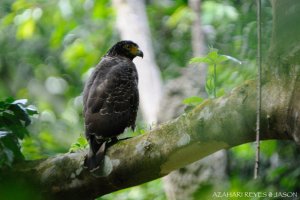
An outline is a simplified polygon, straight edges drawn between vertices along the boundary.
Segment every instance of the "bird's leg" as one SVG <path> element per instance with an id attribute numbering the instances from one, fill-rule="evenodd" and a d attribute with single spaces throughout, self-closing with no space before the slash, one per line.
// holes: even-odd
<path id="1" fill-rule="evenodd" d="M 118 141 L 125 140 L 132 138 L 133 137 L 129 137 L 118 139 L 116 135 L 114 138 L 113 136 L 107 144 L 107 148 L 117 143 Z"/>
<path id="2" fill-rule="evenodd" d="M 131 138 L 133 137 L 126 137 L 124 138 L 118 139 L 119 141 L 124 140 L 126 140 Z"/>
<path id="3" fill-rule="evenodd" d="M 110 143 L 114 144 L 118 142 L 119 138 L 118 140 L 117 136 L 113 137 L 112 137 L 110 141 Z"/>
<path id="4" fill-rule="evenodd" d="M 85 157 L 84 166 L 84 167 L 89 169 L 91 172 L 96 170 L 98 169 L 100 164 L 104 159 L 105 154 L 106 150 L 106 145 L 107 141 L 98 139 L 93 135 L 87 140 L 89 140 L 90 148 L 88 155 Z"/>
<path id="5" fill-rule="evenodd" d="M 98 169 L 100 164 L 104 159 L 104 158 L 106 151 L 106 143 L 108 142 L 104 141 L 101 145 L 97 152 L 96 151 L 95 157 L 96 167 L 90 170 L 92 172 Z"/>
<path id="6" fill-rule="evenodd" d="M 107 148 L 115 144 L 119 141 L 117 137 L 116 136 L 111 138 L 110 139 L 110 140 L 107 144 Z"/>
<path id="7" fill-rule="evenodd" d="M 112 137 L 110 141 L 113 145 L 114 144 L 118 142 L 118 141 L 125 140 L 132 138 L 133 137 L 127 137 L 118 139 L 117 137 Z"/>

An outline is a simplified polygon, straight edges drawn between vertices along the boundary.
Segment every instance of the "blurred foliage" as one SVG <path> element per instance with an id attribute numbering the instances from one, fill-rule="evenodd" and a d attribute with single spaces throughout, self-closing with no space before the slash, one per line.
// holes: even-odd
<path id="1" fill-rule="evenodd" d="M 85 137 L 81 134 L 80 135 L 77 139 L 75 143 L 71 144 L 71 146 L 69 150 L 69 152 L 75 152 L 82 149 L 86 148 L 88 146 L 88 142 Z"/>
<path id="2" fill-rule="evenodd" d="M 218 95 L 217 94 L 217 66 L 228 60 L 229 60 L 239 63 L 237 64 L 241 64 L 241 61 L 231 56 L 219 54 L 217 49 L 211 48 L 210 48 L 208 53 L 204 56 L 200 57 L 195 57 L 191 59 L 189 63 L 191 64 L 200 63 L 204 63 L 208 65 L 208 73 L 206 79 L 205 89 L 207 93 L 207 96 L 210 97 L 216 98 L 218 96 L 221 96 L 225 93 L 222 89 L 218 91 Z M 222 93 L 219 92 L 221 91 Z"/>
<path id="3" fill-rule="evenodd" d="M 121 200 L 166 200 L 166 197 L 163 190 L 162 189 L 162 182 L 159 180 L 155 180 L 148 183 L 142 184 L 142 185 L 127 189 L 122 190 L 106 195 L 102 197 L 98 198 L 98 200 L 116 200 L 114 199 Z"/>
<path id="4" fill-rule="evenodd" d="M 192 97 L 185 98 L 182 102 L 187 105 L 197 105 L 203 101 L 203 98 L 196 96 L 190 96 Z"/>
<path id="5" fill-rule="evenodd" d="M 65 0 L 43 1 L 31 1 L 19 0 L 15 1 L 5 0 L 1 3 L 0 43 L 2 47 L 0 51 L 0 74 L 1 78 L 0 91 L 0 96 L 12 96 L 16 98 L 29 98 L 41 111 L 39 118 L 35 119 L 36 123 L 29 129 L 33 133 L 31 138 L 25 138 L 22 147 L 25 157 L 29 159 L 35 159 L 67 151 L 71 143 L 83 132 L 81 91 L 83 83 L 89 75 L 91 69 L 117 38 L 113 28 L 114 24 L 114 12 L 108 0 L 95 1 L 89 0 L 84 1 L 80 0 L 71 1 Z"/>
<path id="6" fill-rule="evenodd" d="M 21 159 L 22 152 L 26 159 L 37 159 L 69 151 L 75 151 L 87 145 L 83 137 L 82 104 L 81 92 L 85 81 L 100 58 L 115 41 L 119 40 L 115 25 L 115 12 L 109 0 L 54 0 L 50 1 L 36 0 L 0 0 L 0 94 L 1 100 L 11 96 L 17 99 L 30 99 L 31 103 L 37 106 L 40 114 L 31 118 L 33 124 L 26 128 L 32 137 L 25 137 L 21 142 L 21 152 L 18 145 L 15 149 Z M 255 78 L 256 38 L 256 7 L 254 1 L 227 0 L 202 0 L 201 16 L 206 45 L 217 49 L 224 54 L 242 60 L 242 65 L 235 62 L 224 62 L 216 67 L 217 78 L 216 83 L 218 96 L 228 92 L 237 85 L 248 79 Z M 230 184 L 228 191 L 299 191 L 299 148 L 288 142 L 271 141 L 262 143 L 262 154 L 261 179 L 257 181 L 252 181 L 254 158 L 254 147 L 250 144 L 239 146 L 230 151 L 229 180 Z M 191 27 L 194 16 L 186 0 L 147 0 L 147 10 L 157 62 L 165 80 L 172 79 L 180 75 L 182 68 L 188 66 L 189 61 L 193 54 L 191 44 Z M 166 199 L 160 179 L 149 183 L 103 196 L 98 199 Z M 262 17 L 263 41 L 262 51 L 266 56 L 271 32 L 272 18 L 271 6 L 269 0 L 262 0 L 263 13 Z M 137 131 L 133 132 L 128 131 L 125 136 L 136 135 L 144 132 L 143 122 L 139 121 Z M 199 190 L 197 196 L 209 196 L 212 188 L 208 185 Z M 186 105 L 194 105 L 203 100 L 192 97 L 183 101 Z M 21 124 L 25 125 L 28 118 L 17 114 Z M 6 129 L 5 136 L 14 130 Z M 23 138 L 26 131 L 17 134 Z M 11 153 L 6 153 L 6 159 L 10 159 Z M 0 139 L 4 135 L 1 128 Z M 24 130 L 24 126 L 16 130 Z M 12 163 L 6 160 L 6 164 Z"/>
<path id="7" fill-rule="evenodd" d="M 198 96 L 190 96 L 192 97 L 188 97 L 182 100 L 182 103 L 186 105 L 184 109 L 185 112 L 189 112 L 190 111 L 198 105 L 203 102 L 204 99 Z"/>
<path id="8" fill-rule="evenodd" d="M 33 106 L 27 106 L 27 99 L 15 100 L 12 98 L 8 98 L 5 100 L 0 102 L 0 167 L 11 166 L 14 161 L 24 160 L 23 154 L 21 153 L 21 149 L 19 141 L 24 139 L 24 137 L 30 135 L 26 128 L 31 122 L 30 116 L 38 113 Z"/>
<path id="9" fill-rule="evenodd" d="M 300 176 L 299 163 L 300 165 L 299 157 L 300 149 L 293 143 L 286 141 L 263 141 L 261 144 L 261 155 L 260 178 L 257 180 L 253 180 L 248 177 L 252 177 L 254 172 L 255 146 L 254 144 L 246 144 L 233 148 L 230 152 L 230 156 L 234 158 L 231 159 L 229 176 L 230 176 L 231 187 L 230 191 L 264 191 L 277 192 L 282 191 L 287 192 L 296 191 L 300 191 L 300 185 L 299 180 Z"/>

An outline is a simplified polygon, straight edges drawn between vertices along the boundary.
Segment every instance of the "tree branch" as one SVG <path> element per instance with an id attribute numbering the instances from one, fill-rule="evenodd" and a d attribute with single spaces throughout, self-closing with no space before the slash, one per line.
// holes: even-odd
<path id="1" fill-rule="evenodd" d="M 207 100 L 190 112 L 170 122 L 159 126 L 145 134 L 123 141 L 119 142 L 108 149 L 103 166 L 97 172 L 93 174 L 82 168 L 83 161 L 86 151 L 65 154 L 39 161 L 28 161 L 13 167 L 19 176 L 33 177 L 42 188 L 43 196 L 49 196 L 56 199 L 92 199 L 96 197 L 162 177 L 172 171 L 200 159 L 221 149 L 226 149 L 255 140 L 256 102 L 255 81 L 250 81 L 232 91 L 229 95 L 213 100 Z M 261 140 L 272 139 L 292 139 L 292 134 L 299 135 L 300 121 L 295 113 L 299 113 L 299 103 L 297 99 L 300 94 L 300 81 L 295 79 L 293 87 L 294 91 L 292 96 L 286 83 L 270 82 L 263 87 L 262 103 Z"/>

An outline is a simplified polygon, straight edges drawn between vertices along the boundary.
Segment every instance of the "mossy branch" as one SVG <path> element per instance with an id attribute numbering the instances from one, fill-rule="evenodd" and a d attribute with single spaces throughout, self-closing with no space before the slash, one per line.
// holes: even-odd
<path id="1" fill-rule="evenodd" d="M 226 96 L 211 100 L 207 100 L 190 112 L 170 122 L 159 126 L 145 134 L 118 143 L 110 147 L 107 152 L 104 163 L 97 172 L 91 173 L 82 167 L 86 151 L 65 154 L 38 161 L 28 161 L 15 166 L 14 169 L 20 177 L 30 177 L 35 180 L 37 184 L 41 186 L 43 197 L 59 199 L 90 199 L 119 190 L 159 178 L 174 170 L 200 159 L 221 149 L 227 149 L 245 143 L 255 141 L 256 101 L 255 81 L 249 81 Z M 300 121 L 295 113 L 299 113 L 300 109 L 298 98 L 300 94 L 300 81 L 295 79 L 292 94 L 286 84 L 277 82 L 266 84 L 263 88 L 262 103 L 261 140 L 272 139 L 286 140 L 299 137 Z"/>

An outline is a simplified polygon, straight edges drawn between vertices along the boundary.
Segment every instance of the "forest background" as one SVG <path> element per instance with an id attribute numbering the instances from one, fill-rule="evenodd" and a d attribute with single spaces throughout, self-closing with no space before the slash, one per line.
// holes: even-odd
<path id="1" fill-rule="evenodd" d="M 15 1 L 3 0 L 0 3 L 0 100 L 4 100 L 10 97 L 17 99 L 28 99 L 29 104 L 34 105 L 40 114 L 32 116 L 32 124 L 28 126 L 29 136 L 25 136 L 21 143 L 21 150 L 26 159 L 39 159 L 76 149 L 78 143 L 84 145 L 80 138 L 83 133 L 82 100 L 81 94 L 84 84 L 92 69 L 109 48 L 121 38 L 116 24 L 117 8 L 111 1 L 105 0 L 94 1 L 90 0 L 55 0 L 51 1 L 33 0 L 19 0 Z M 227 61 L 217 66 L 217 97 L 228 93 L 235 87 L 247 80 L 256 78 L 256 6 L 254 1 L 246 1 L 232 0 L 220 1 L 205 0 L 201 2 L 201 28 L 203 35 L 204 46 L 203 54 L 208 53 L 211 48 L 218 49 L 218 53 L 237 58 L 242 63 Z M 226 152 L 226 173 L 222 183 L 225 191 L 300 191 L 300 179 L 299 159 L 299 149 L 294 143 L 285 141 L 263 141 L 261 149 L 261 177 L 259 181 L 252 181 L 255 152 L 254 144 L 245 144 L 231 149 Z M 145 5 L 151 36 L 155 61 L 160 71 L 162 81 L 165 86 L 173 80 L 180 78 L 186 69 L 190 67 L 189 61 L 196 55 L 192 45 L 196 42 L 192 34 L 195 18 L 190 2 L 182 0 L 147 0 Z M 164 182 L 160 179 L 145 184 L 106 195 L 98 199 L 167 199 L 163 188 Z M 267 55 L 272 27 L 272 9 L 269 1 L 262 1 L 262 27 L 263 33 L 262 44 L 263 56 Z M 194 194 L 194 198 L 207 196 L 211 197 L 214 188 L 212 183 L 203 183 Z M 143 118 L 143 113 L 139 113 L 138 128 L 134 133 L 127 131 L 126 135 L 132 136 L 141 134 L 152 127 Z M 13 184 L 5 189 L 8 193 L 16 188 L 20 191 L 17 195 L 24 197 L 30 196 L 30 192 Z M 210 91 L 208 83 L 212 69 L 207 67 L 206 92 Z M 182 102 L 182 106 L 189 106 L 195 102 Z M 207 98 L 207 93 L 201 93 L 201 98 Z M 202 78 L 202 74 L 193 74 L 197 77 Z M 164 101 L 168 102 L 167 97 L 162 97 Z M 4 161 L 0 165 L 10 164 Z"/>

